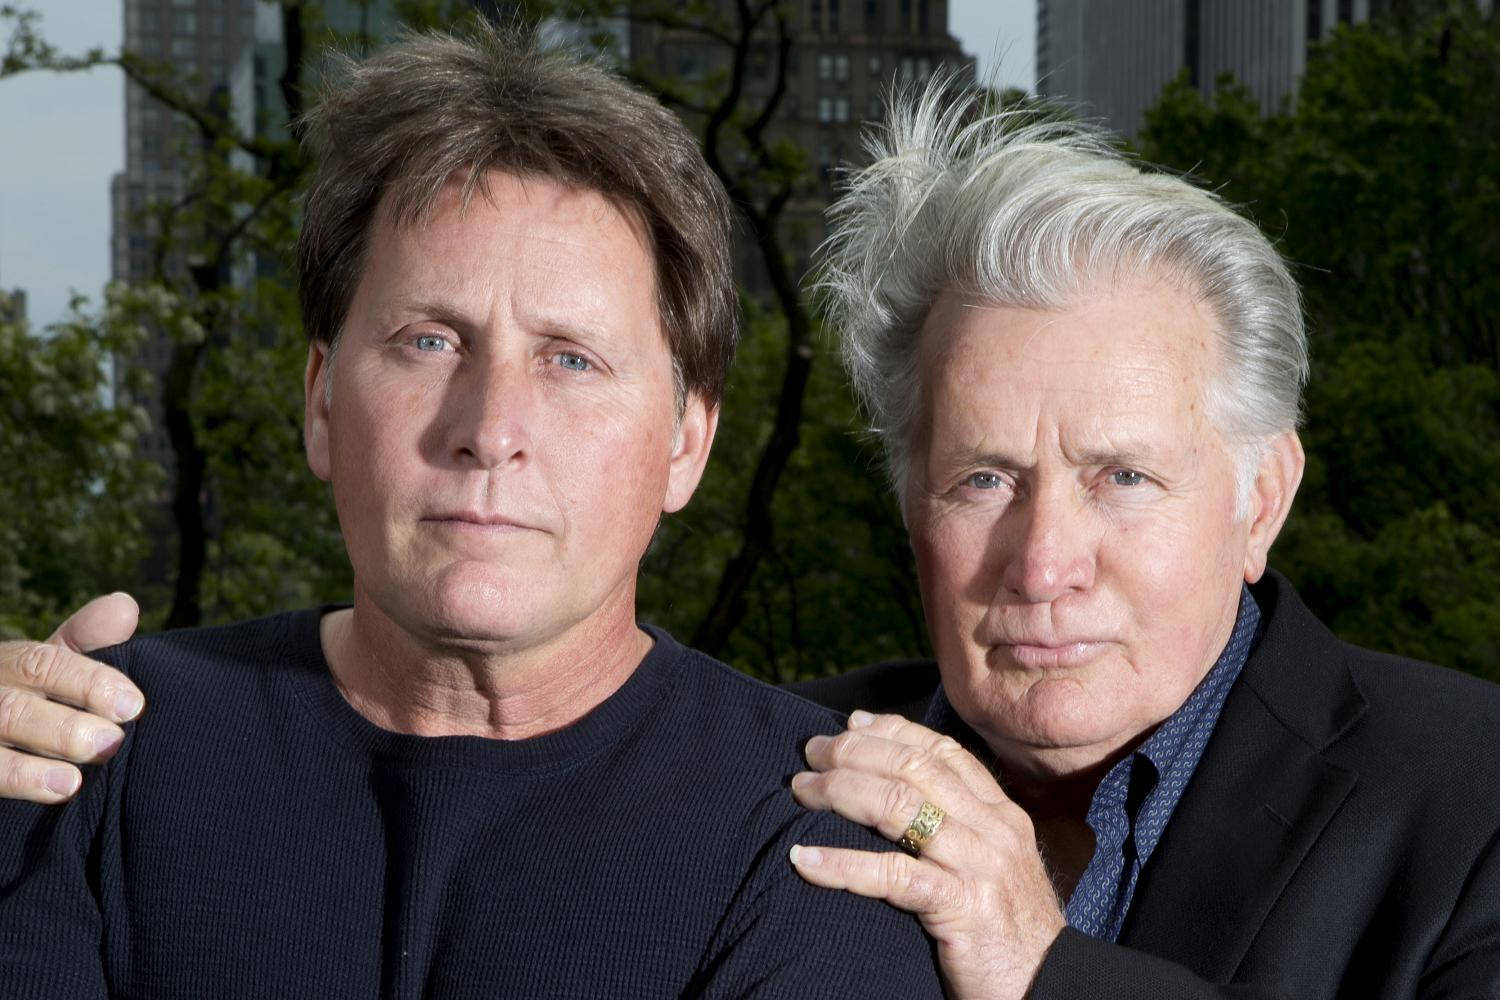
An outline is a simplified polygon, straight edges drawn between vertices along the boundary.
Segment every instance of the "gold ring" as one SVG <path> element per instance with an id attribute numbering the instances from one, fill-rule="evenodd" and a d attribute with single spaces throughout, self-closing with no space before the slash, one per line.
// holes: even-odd
<path id="1" fill-rule="evenodd" d="M 928 801 L 924 801 L 899 840 L 898 845 L 902 850 L 914 857 L 919 857 L 929 841 L 937 834 L 945 817 L 945 811 Z"/>

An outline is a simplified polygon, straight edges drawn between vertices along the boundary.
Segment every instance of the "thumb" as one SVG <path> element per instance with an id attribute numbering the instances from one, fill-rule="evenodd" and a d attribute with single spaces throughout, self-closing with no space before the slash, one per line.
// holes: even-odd
<path id="1" fill-rule="evenodd" d="M 81 607 L 62 623 L 49 639 L 50 643 L 64 646 L 76 652 L 84 653 L 123 642 L 130 638 L 138 625 L 139 609 L 134 599 L 126 593 L 118 592 L 95 598 Z"/>

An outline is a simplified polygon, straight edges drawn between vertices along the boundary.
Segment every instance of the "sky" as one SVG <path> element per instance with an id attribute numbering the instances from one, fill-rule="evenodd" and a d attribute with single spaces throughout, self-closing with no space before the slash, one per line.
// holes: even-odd
<path id="1" fill-rule="evenodd" d="M 74 291 L 97 302 L 109 275 L 109 179 L 124 167 L 124 96 L 120 71 L 107 67 L 70 74 L 28 73 L 0 79 L 0 289 L 25 289 L 32 326 L 40 327 L 63 319 Z M 950 31 L 979 62 L 980 79 L 1031 89 L 1034 73 L 1035 0 L 950 0 Z M 41 34 L 64 53 L 79 53 L 96 46 L 115 52 L 122 38 L 122 5 L 101 0 L 23 0 L 22 5 L 41 13 Z M 6 26 L 0 23 L 0 46 L 8 40 Z"/>

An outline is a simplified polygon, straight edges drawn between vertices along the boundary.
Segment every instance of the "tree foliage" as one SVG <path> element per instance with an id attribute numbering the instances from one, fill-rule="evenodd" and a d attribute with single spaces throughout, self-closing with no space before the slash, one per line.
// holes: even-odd
<path id="1" fill-rule="evenodd" d="M 1500 282 L 1494 264 L 1500 253 L 1500 22 L 1462 3 L 1422 17 L 1410 3 L 1404 20 L 1342 27 L 1311 53 L 1295 107 L 1262 119 L 1249 92 L 1227 79 L 1206 99 L 1183 80 L 1171 85 L 1148 117 L 1141 144 L 1144 157 L 1209 178 L 1278 238 L 1304 289 L 1314 370 L 1306 405 L 1307 476 L 1274 559 L 1338 633 L 1356 642 L 1450 664 L 1500 680 L 1500 519 Z"/>
<path id="2" fill-rule="evenodd" d="M 136 564 L 148 548 L 143 525 L 152 495 L 160 485 L 160 470 L 135 456 L 133 446 L 147 419 L 140 408 L 115 408 L 107 398 L 110 352 L 134 346 L 145 334 L 141 316 L 160 312 L 160 290 L 110 287 L 103 310 L 95 316 L 80 312 L 42 336 L 18 319 L 5 319 L 5 303 L 0 300 L 0 467 L 9 470 L 0 483 L 0 577 L 0 635 L 46 634 L 69 609 L 100 591 L 127 586 L 134 579 Z"/>

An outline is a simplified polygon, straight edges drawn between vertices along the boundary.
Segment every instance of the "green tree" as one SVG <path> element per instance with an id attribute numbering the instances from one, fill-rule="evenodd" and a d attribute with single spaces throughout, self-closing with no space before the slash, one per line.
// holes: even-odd
<path id="1" fill-rule="evenodd" d="M 1245 89 L 1225 79 L 1207 99 L 1181 80 L 1170 86 L 1148 118 L 1140 145 L 1145 158 L 1209 178 L 1280 241 L 1304 288 L 1314 369 L 1306 406 L 1307 477 L 1273 561 L 1291 575 L 1315 609 L 1348 639 L 1500 677 L 1500 609 L 1491 597 L 1500 587 L 1500 312 L 1500 226 L 1500 22 L 1466 5 L 1436 5 L 1437 13 L 1409 10 L 1410 31 L 1393 20 L 1341 28 L 1311 53 L 1295 106 L 1263 119 Z"/>
<path id="2" fill-rule="evenodd" d="M 11 471 L 0 480 L 0 570 L 0 636 L 46 634 L 67 610 L 103 589 L 127 586 L 148 544 L 142 524 L 160 480 L 159 469 L 134 456 L 134 443 L 146 419 L 141 409 L 116 407 L 107 399 L 110 352 L 131 347 L 145 335 L 141 317 L 159 312 L 157 296 L 114 285 L 108 290 L 105 308 L 98 316 L 79 313 L 40 336 L 19 319 L 6 319 L 4 296 L 0 294 L 0 467 Z"/>

